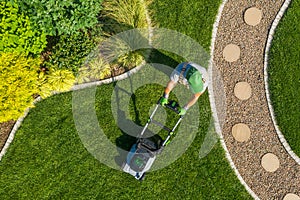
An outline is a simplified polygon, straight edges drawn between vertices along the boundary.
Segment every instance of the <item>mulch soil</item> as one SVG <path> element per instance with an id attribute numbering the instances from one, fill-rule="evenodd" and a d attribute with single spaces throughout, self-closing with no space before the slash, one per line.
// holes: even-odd
<path id="1" fill-rule="evenodd" d="M 8 138 L 11 131 L 15 123 L 16 122 L 12 120 L 7 122 L 1 123 L 0 124 L 0 152 L 4 146 L 7 139 Z"/>

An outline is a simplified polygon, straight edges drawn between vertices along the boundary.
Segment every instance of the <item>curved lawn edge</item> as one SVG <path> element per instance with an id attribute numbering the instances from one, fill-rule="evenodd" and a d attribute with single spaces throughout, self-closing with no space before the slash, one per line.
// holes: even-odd
<path id="1" fill-rule="evenodd" d="M 237 169 L 234 163 L 226 146 L 223 135 L 222 134 L 222 129 L 218 118 L 217 111 L 213 89 L 212 82 L 210 83 L 208 87 L 210 104 L 214 121 L 215 128 L 218 135 L 219 135 L 220 141 L 222 146 L 225 151 L 225 156 L 234 172 L 237 177 L 242 185 L 244 186 L 247 191 L 254 199 L 259 200 L 258 196 L 254 193 L 244 180 Z M 213 26 L 212 39 L 210 49 L 210 54 L 211 54 L 208 68 L 209 80 L 213 81 L 212 75 L 213 71 L 213 64 L 215 44 L 215 40 L 217 36 L 217 32 L 222 13 L 224 7 L 228 0 L 222 0 L 222 3 L 219 8 L 217 17 Z"/>
<path id="2" fill-rule="evenodd" d="M 12 142 L 17 131 L 21 125 L 23 121 L 26 117 L 30 110 L 30 108 L 27 108 L 24 113 L 23 116 L 22 116 L 17 120 L 12 129 L 10 133 L 9 132 L 9 136 L 6 141 L 0 153 L 0 162 L 7 151 L 9 147 Z M 34 100 L 34 104 L 38 102 L 43 98 L 39 97 Z"/>
<path id="3" fill-rule="evenodd" d="M 285 12 L 289 6 L 291 2 L 291 0 L 286 0 L 277 15 L 273 23 L 269 32 L 268 40 L 266 45 L 264 61 L 264 73 L 265 91 L 267 99 L 270 114 L 277 134 L 282 144 L 290 156 L 300 165 L 300 159 L 294 152 L 291 148 L 281 131 L 277 123 L 275 116 L 275 114 L 270 97 L 269 85 L 268 80 L 269 79 L 268 72 L 268 65 L 269 53 L 275 31 L 281 19 L 284 15 Z"/>
<path id="4" fill-rule="evenodd" d="M 143 61 L 140 65 L 120 75 L 106 79 L 98 81 L 86 83 L 81 84 L 73 86 L 70 91 L 74 91 L 83 89 L 94 86 L 98 86 L 104 84 L 109 84 L 113 82 L 119 81 L 130 77 L 132 75 L 136 73 L 141 69 L 144 64 L 145 66 L 145 61 Z"/>

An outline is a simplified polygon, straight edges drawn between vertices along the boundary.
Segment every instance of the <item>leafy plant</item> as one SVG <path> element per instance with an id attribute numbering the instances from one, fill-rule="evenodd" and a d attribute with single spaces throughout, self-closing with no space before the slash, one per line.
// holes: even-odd
<path id="1" fill-rule="evenodd" d="M 103 79 L 110 75 L 111 75 L 111 69 L 109 64 L 105 62 L 103 58 L 99 57 L 97 57 L 91 61 L 79 70 L 79 76 L 77 77 L 77 81 L 78 83 L 89 82 Z"/>
<path id="2" fill-rule="evenodd" d="M 80 30 L 85 30 L 90 27 L 91 27 L 97 23 L 97 18 L 98 14 L 101 9 L 101 0 L 70 0 L 66 1 L 56 0 L 18 0 L 20 6 L 41 29 L 48 35 L 54 36 L 64 34 L 72 34 Z"/>
<path id="3" fill-rule="evenodd" d="M 15 120 L 21 116 L 24 112 L 27 107 L 33 107 L 33 96 L 39 92 L 38 85 L 39 85 L 37 77 L 38 75 L 37 71 L 38 71 L 40 63 L 40 59 L 27 57 L 16 53 L 5 53 L 1 52 L 0 55 L 0 113 L 0 122 L 3 122 L 11 120 Z"/>
<path id="4" fill-rule="evenodd" d="M 44 66 L 51 69 L 51 68 L 66 69 L 72 71 L 76 74 L 78 70 L 84 62 L 86 57 L 93 51 L 99 41 L 101 37 L 102 30 L 100 25 L 96 25 L 91 29 L 87 32 L 82 32 L 82 31 L 72 34 L 64 34 L 60 36 L 57 40 L 55 45 L 51 48 L 51 54 L 49 55 L 49 59 L 44 62 Z"/>
<path id="5" fill-rule="evenodd" d="M 7 52 L 16 52 L 29 54 L 28 53 L 38 54 L 45 48 L 46 44 L 46 36 L 44 32 L 34 28 L 28 16 L 24 15 L 19 9 L 18 5 L 14 3 L 8 2 L 2 1 L 4 2 L 0 2 L 0 51 Z"/>
<path id="6" fill-rule="evenodd" d="M 40 86 L 40 93 L 39 93 L 42 98 L 45 98 L 52 95 L 55 92 L 62 92 L 69 91 L 73 85 L 75 81 L 75 78 L 72 72 L 67 70 L 55 69 L 51 69 L 47 72 L 41 72 L 39 75 L 39 79 L 41 83 Z"/>

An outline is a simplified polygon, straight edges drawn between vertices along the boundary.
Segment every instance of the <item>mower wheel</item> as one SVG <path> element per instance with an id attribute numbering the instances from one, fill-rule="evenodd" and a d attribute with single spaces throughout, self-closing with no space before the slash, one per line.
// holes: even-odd
<path id="1" fill-rule="evenodd" d="M 145 178 L 146 173 L 144 173 L 139 179 L 139 181 L 143 181 Z"/>

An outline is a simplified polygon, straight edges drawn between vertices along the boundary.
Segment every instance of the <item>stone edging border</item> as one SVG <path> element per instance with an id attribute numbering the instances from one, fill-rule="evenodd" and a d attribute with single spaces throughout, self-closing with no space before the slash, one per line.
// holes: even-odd
<path id="1" fill-rule="evenodd" d="M 222 131 L 220 123 L 217 115 L 217 111 L 216 107 L 214 94 L 212 86 L 212 83 L 208 85 L 209 94 L 210 104 L 214 120 L 215 127 L 216 131 L 220 138 L 220 141 L 222 146 L 225 151 L 225 155 L 231 167 L 235 173 L 238 178 L 240 182 L 245 188 L 247 191 L 254 199 L 259 200 L 258 196 L 254 193 L 241 176 L 233 162 L 225 143 L 224 139 L 222 135 Z M 222 0 L 222 3 L 219 8 L 217 17 L 213 26 L 212 39 L 211 43 L 210 52 L 211 56 L 208 69 L 209 77 L 210 80 L 213 81 L 212 76 L 214 52 L 214 47 L 215 41 L 217 34 L 218 27 L 222 13 L 224 7 L 228 0 Z"/>
<path id="2" fill-rule="evenodd" d="M 264 73 L 265 91 L 267 99 L 270 114 L 279 139 L 290 156 L 300 165 L 300 159 L 292 150 L 290 146 L 287 142 L 284 136 L 281 132 L 275 118 L 275 115 L 273 107 L 271 102 L 269 89 L 268 80 L 268 64 L 269 52 L 275 31 L 278 25 L 286 10 L 291 2 L 291 0 L 286 0 L 281 8 L 272 24 L 269 34 L 266 46 L 264 60 Z"/>
<path id="3" fill-rule="evenodd" d="M 9 147 L 9 146 L 13 140 L 16 132 L 19 128 L 21 125 L 21 124 L 29 112 L 30 108 L 27 108 L 24 113 L 23 116 L 22 116 L 18 119 L 14 125 L 12 130 L 9 135 L 9 136 L 6 141 L 5 144 L 0 153 L 0 161 L 7 151 L 7 150 Z M 41 97 L 39 97 L 34 100 L 34 104 L 40 101 L 41 99 Z"/>
<path id="4" fill-rule="evenodd" d="M 102 80 L 93 82 L 81 84 L 73 86 L 69 91 L 74 91 L 94 86 L 98 86 L 103 84 L 107 84 L 125 79 L 129 77 L 133 74 L 139 71 L 146 62 L 144 60 L 140 65 L 122 74 L 117 76 Z M 10 133 L 8 138 L 5 143 L 5 144 L 0 153 L 0 162 L 7 151 L 11 143 L 12 142 L 17 131 L 21 125 L 23 121 L 28 114 L 31 108 L 27 108 L 22 116 L 17 120 Z M 153 35 L 152 25 L 150 16 L 145 4 L 144 0 L 140 0 L 145 7 L 146 13 L 146 18 L 148 26 L 149 34 L 149 41 L 150 47 L 152 41 L 151 39 Z M 39 97 L 34 100 L 33 104 L 35 104 L 43 99 Z M 60 93 L 56 93 L 54 94 L 58 94 Z"/>
<path id="5" fill-rule="evenodd" d="M 74 91 L 90 87 L 94 86 L 98 86 L 104 84 L 108 84 L 113 82 L 122 80 L 127 78 L 139 71 L 142 67 L 144 64 L 145 66 L 145 61 L 143 61 L 140 65 L 122 74 L 115 77 L 113 77 L 106 79 L 98 81 L 86 83 L 81 84 L 73 86 L 70 91 Z"/>

